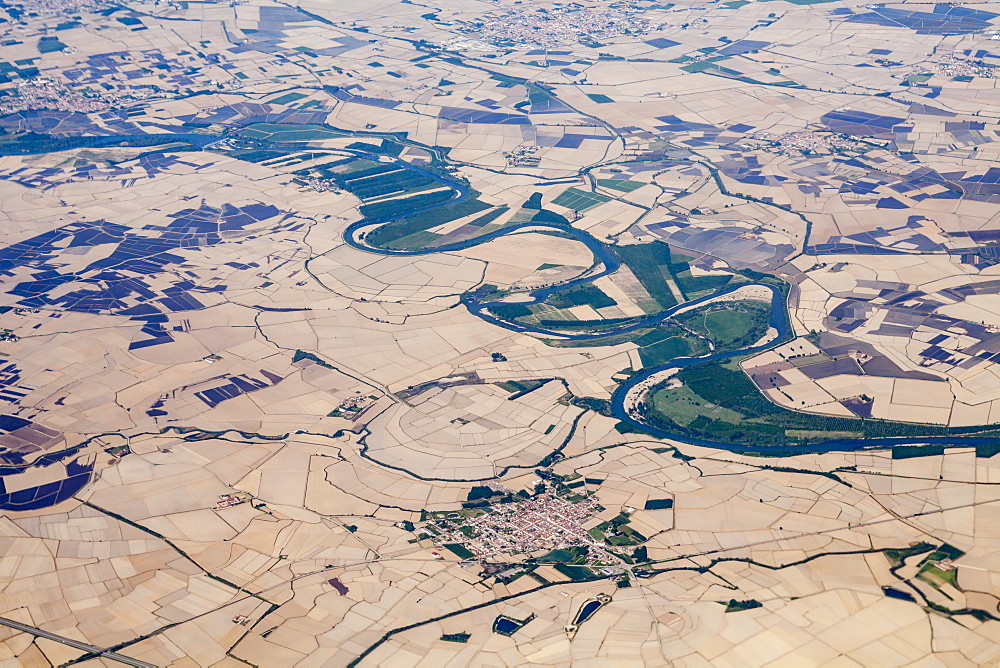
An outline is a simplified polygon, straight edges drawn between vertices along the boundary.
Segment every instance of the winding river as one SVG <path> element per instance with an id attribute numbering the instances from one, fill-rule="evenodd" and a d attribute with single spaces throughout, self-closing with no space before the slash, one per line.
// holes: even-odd
<path id="1" fill-rule="evenodd" d="M 565 341 L 592 341 L 656 325 L 684 309 L 721 297 L 748 285 L 762 286 L 772 291 L 770 325 L 778 334 L 766 343 L 737 350 L 690 358 L 676 358 L 668 363 L 640 371 L 621 384 L 612 396 L 611 409 L 615 417 L 656 437 L 733 452 L 765 456 L 785 456 L 792 454 L 856 451 L 866 449 L 884 449 L 895 445 L 938 444 L 947 447 L 969 447 L 1000 444 L 1000 438 L 976 436 L 943 436 L 836 439 L 818 443 L 787 445 L 750 445 L 693 438 L 648 425 L 630 414 L 626 407 L 626 398 L 632 390 L 656 374 L 668 369 L 681 369 L 698 363 L 728 359 L 738 355 L 760 352 L 783 342 L 791 332 L 785 300 L 780 290 L 771 285 L 760 283 L 743 283 L 736 286 L 727 286 L 710 294 L 604 332 L 571 334 L 505 320 L 488 311 L 488 307 L 497 301 L 481 301 L 469 295 L 463 296 L 462 302 L 470 312 L 492 324 L 513 331 L 538 335 Z M 604 244 L 584 231 L 563 225 L 535 222 L 512 225 L 463 241 L 419 250 L 388 250 L 369 245 L 364 240 L 365 232 L 410 215 L 442 206 L 435 205 L 377 220 L 364 220 L 348 225 L 342 236 L 350 246 L 364 251 L 386 255 L 413 256 L 464 250 L 512 233 L 532 231 L 556 231 L 574 238 L 587 246 L 598 260 L 601 268 L 561 284 L 538 289 L 527 293 L 528 299 L 516 302 L 525 305 L 537 304 L 553 294 L 589 282 L 617 271 L 621 265 L 618 257 Z M 468 196 L 468 189 L 427 170 L 408 166 L 455 189 L 456 194 L 447 204 Z M 358 157 L 374 157 L 360 152 Z"/>
<path id="2" fill-rule="evenodd" d="M 619 419 L 657 437 L 736 452 L 773 456 L 805 452 L 813 453 L 885 448 L 895 445 L 932 443 L 950 447 L 964 447 L 1000 444 L 1000 438 L 975 436 L 942 436 L 832 440 L 817 444 L 778 446 L 745 445 L 697 439 L 646 425 L 629 414 L 625 407 L 625 399 L 631 390 L 657 373 L 670 368 L 682 368 L 706 361 L 725 359 L 738 355 L 762 351 L 782 340 L 790 333 L 786 305 L 780 292 L 771 285 L 762 284 L 773 292 L 770 324 L 779 335 L 767 344 L 694 358 L 677 358 L 666 364 L 644 370 L 632 376 L 617 389 L 611 400 L 612 413 Z M 423 255 L 464 250 L 511 233 L 533 231 L 554 231 L 570 236 L 586 245 L 598 260 L 599 269 L 558 285 L 537 289 L 527 294 L 528 300 L 519 302 L 526 305 L 538 303 L 555 293 L 589 282 L 618 270 L 621 262 L 609 247 L 584 231 L 568 226 L 542 222 L 532 222 L 513 225 L 464 241 L 418 250 L 391 250 L 374 247 L 364 242 L 365 232 L 398 219 L 465 199 L 470 193 L 468 186 L 444 177 L 440 173 L 394 159 L 393 163 L 422 174 L 452 189 L 455 194 L 448 201 L 408 211 L 395 216 L 353 223 L 345 229 L 343 236 L 348 245 L 368 252 L 394 256 Z M 63 151 L 71 148 L 115 146 L 153 147 L 168 143 L 183 142 L 200 149 L 225 137 L 221 135 L 179 133 L 175 134 L 90 136 L 55 138 L 27 146 L 0 146 L 0 155 L 20 155 Z M 723 288 L 709 295 L 600 333 L 568 334 L 505 320 L 488 311 L 490 303 L 466 295 L 462 301 L 470 312 L 492 324 L 509 330 L 569 341 L 592 341 L 656 325 L 682 309 L 697 305 L 746 286 L 745 282 L 739 286 Z M 385 157 L 358 150 L 308 148 L 313 152 L 324 151 L 384 162 Z M 303 150 L 304 146 L 257 140 L 254 147 L 295 152 Z"/>

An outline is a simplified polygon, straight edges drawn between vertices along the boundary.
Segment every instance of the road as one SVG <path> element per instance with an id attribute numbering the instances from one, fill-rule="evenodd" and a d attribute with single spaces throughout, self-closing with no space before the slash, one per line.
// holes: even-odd
<path id="1" fill-rule="evenodd" d="M 97 654 L 103 657 L 140 668 L 156 668 L 154 665 L 112 652 L 106 652 L 98 647 L 52 633 L 9 619 L 0 617 L 0 624 L 40 637 L 55 641 L 86 652 Z"/>

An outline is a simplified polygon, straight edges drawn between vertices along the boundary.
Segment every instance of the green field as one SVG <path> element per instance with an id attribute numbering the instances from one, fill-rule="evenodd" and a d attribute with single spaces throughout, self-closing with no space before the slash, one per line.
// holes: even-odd
<path id="1" fill-rule="evenodd" d="M 39 53 L 44 54 L 66 50 L 67 46 L 56 38 L 54 37 L 43 37 L 38 44 Z"/>
<path id="2" fill-rule="evenodd" d="M 429 232 L 433 228 L 475 214 L 483 214 L 469 221 L 470 226 L 482 228 L 484 234 L 491 223 L 508 211 L 506 206 L 492 207 L 478 199 L 478 193 L 473 191 L 464 199 L 453 202 L 456 190 L 425 174 L 397 163 L 384 163 L 362 158 L 332 161 L 321 165 L 313 165 L 295 173 L 301 176 L 329 179 L 362 200 L 360 211 L 367 219 L 377 220 L 401 217 L 369 232 L 365 239 L 372 246 L 397 250 L 413 250 L 448 243 L 448 236 Z M 531 212 L 529 217 L 549 212 L 543 210 Z M 428 209 L 411 215 L 404 214 L 421 209 Z M 391 143 L 393 147 L 402 148 L 399 144 Z"/>
<path id="3" fill-rule="evenodd" d="M 820 352 L 816 354 L 789 360 L 790 364 L 794 367 L 806 366 L 822 362 L 832 361 L 834 359 L 825 353 Z"/>
<path id="4" fill-rule="evenodd" d="M 930 563 L 921 568 L 916 577 L 928 583 L 932 586 L 939 590 L 943 585 L 947 584 L 958 589 L 957 570 L 944 571 Z M 947 596 L 944 592 L 940 592 L 944 595 Z"/>
<path id="5" fill-rule="evenodd" d="M 668 319 L 652 327 L 639 329 L 597 340 L 568 342 L 551 341 L 551 345 L 562 347 L 585 347 L 633 342 L 637 345 L 641 363 L 646 367 L 664 364 L 679 357 L 696 357 L 710 352 L 708 341 L 712 341 L 715 350 L 721 352 L 740 349 L 759 340 L 767 330 L 770 311 L 769 305 L 755 302 L 721 302 L 690 311 L 674 320 Z M 599 329 L 598 325 L 621 326 L 635 319 L 609 319 L 602 321 L 557 320 L 556 316 L 570 317 L 561 310 L 541 311 L 537 305 L 528 306 L 515 303 L 500 303 L 491 306 L 489 311 L 505 319 L 518 319 L 554 329 Z M 573 303 L 582 301 L 578 297 Z"/>
<path id="6" fill-rule="evenodd" d="M 451 544 L 446 544 L 443 546 L 462 559 L 470 559 L 475 557 L 475 554 L 462 545 L 460 544 L 455 543 Z"/>
<path id="7" fill-rule="evenodd" d="M 567 548 L 555 549 L 537 559 L 542 563 L 563 563 L 578 562 L 586 558 L 588 550 L 585 546 L 576 546 Z"/>
<path id="8" fill-rule="evenodd" d="M 600 532 L 605 543 L 615 546 L 622 546 L 637 545 L 646 541 L 648 538 L 629 526 L 630 520 L 630 515 L 624 511 L 612 519 L 601 523 L 595 527 L 595 531 Z"/>
<path id="9" fill-rule="evenodd" d="M 606 202 L 611 201 L 610 197 L 596 193 L 592 193 L 574 188 L 570 188 L 556 197 L 553 201 L 554 204 L 578 211 L 585 211 Z"/>
<path id="10" fill-rule="evenodd" d="M 595 309 L 617 305 L 615 301 L 599 289 L 591 284 L 586 284 L 579 287 L 573 288 L 555 293 L 546 302 L 557 308 L 570 308 L 575 306 L 588 305 Z"/>
<path id="11" fill-rule="evenodd" d="M 412 195 L 388 200 L 380 200 L 376 202 L 364 204 L 359 207 L 361 214 L 366 218 L 375 220 L 389 218 L 416 209 L 420 209 L 444 203 L 453 198 L 455 192 L 449 189 L 422 193 Z"/>
<path id="12" fill-rule="evenodd" d="M 680 357 L 688 357 L 699 354 L 701 350 L 697 349 L 688 337 L 672 336 L 639 349 L 639 358 L 644 366 L 656 366 L 660 364 L 665 364 L 671 360 Z"/>
<path id="13" fill-rule="evenodd" d="M 517 303 L 512 303 L 501 302 L 488 305 L 488 310 L 496 316 L 505 320 L 514 320 L 532 315 L 532 310 L 527 306 Z"/>
<path id="14" fill-rule="evenodd" d="M 305 93 L 291 92 L 268 101 L 267 104 L 284 105 L 298 100 L 307 97 Z"/>
<path id="15" fill-rule="evenodd" d="M 331 177 L 344 187 L 348 187 L 352 184 L 367 178 L 386 174 L 400 170 L 399 166 L 391 164 L 382 163 L 366 159 L 360 158 L 351 162 L 338 165 L 333 170 Z"/>
<path id="16" fill-rule="evenodd" d="M 554 347 L 578 347 L 582 348 L 615 345 L 632 341 L 654 329 L 643 328 L 624 333 L 608 335 L 597 339 L 587 340 L 568 341 L 556 339 L 546 341 L 547 344 Z"/>
<path id="17" fill-rule="evenodd" d="M 531 105 L 544 103 L 548 103 L 554 96 L 542 87 L 533 83 L 527 83 L 528 100 Z"/>
<path id="18" fill-rule="evenodd" d="M 720 56 L 684 65 L 680 69 L 690 73 L 703 72 L 721 73 L 736 77 L 742 76 L 742 72 L 721 66 L 717 63 L 727 60 L 730 56 Z"/>
<path id="19" fill-rule="evenodd" d="M 484 227 L 491 223 L 509 210 L 508 206 L 499 206 L 474 219 L 467 224 L 474 227 Z"/>
<path id="20" fill-rule="evenodd" d="M 582 306 L 588 306 L 594 310 L 615 306 L 616 302 L 593 284 L 590 283 L 554 293 L 541 303 L 528 305 L 516 303 L 493 303 L 488 308 L 494 315 L 507 320 L 516 320 L 525 324 L 536 325 L 550 329 L 592 330 L 597 331 L 635 322 L 636 318 L 624 317 L 613 317 L 603 318 L 598 314 L 596 319 L 582 320 L 571 313 L 571 309 Z"/>
<path id="21" fill-rule="evenodd" d="M 501 388 L 513 394 L 521 395 L 532 391 L 545 384 L 545 381 L 537 380 L 527 380 L 523 381 L 507 381 L 496 383 Z"/>
<path id="22" fill-rule="evenodd" d="M 326 178 L 333 178 L 338 175 L 347 175 L 372 169 L 382 164 L 372 160 L 361 158 L 341 158 L 323 165 L 310 167 L 310 170 L 317 170 L 335 167 Z"/>
<path id="23" fill-rule="evenodd" d="M 761 81 L 753 78 L 740 71 L 719 65 L 721 61 L 728 60 L 732 56 L 718 56 L 703 60 L 682 65 L 681 70 L 691 73 L 705 73 L 745 82 L 745 83 L 798 88 L 804 88 L 801 84 L 791 80 L 767 81 Z M 811 4 L 817 0 L 804 0 L 805 1 L 785 0 L 797 4 Z M 818 0 L 823 3 L 834 0 Z"/>
<path id="24" fill-rule="evenodd" d="M 767 330 L 772 306 L 761 302 L 741 301 L 717 303 L 685 314 L 679 319 L 685 326 L 713 340 L 719 350 L 730 350 L 742 348 L 751 345 L 762 338 Z"/>
<path id="25" fill-rule="evenodd" d="M 561 573 L 572 580 L 577 581 L 582 581 L 594 578 L 594 573 L 588 568 L 581 566 L 569 565 L 560 563 L 554 565 L 554 568 Z"/>
<path id="26" fill-rule="evenodd" d="M 735 340 L 742 336 L 755 325 L 753 314 L 747 311 L 721 310 L 708 313 L 703 316 L 704 328 L 712 339 L 726 342 Z M 765 306 L 765 312 L 769 315 L 771 307 Z"/>
<path id="27" fill-rule="evenodd" d="M 924 445 L 901 446 L 892 449 L 892 459 L 904 459 L 940 455 L 944 454 L 945 449 L 942 445 L 934 444 L 922 444 Z"/>
<path id="28" fill-rule="evenodd" d="M 355 142 L 348 144 L 347 148 L 372 154 L 394 156 L 398 156 L 405 147 L 397 142 L 383 140 L 378 144 L 367 142 Z"/>
<path id="29" fill-rule="evenodd" d="M 671 257 L 668 245 L 659 241 L 646 244 L 639 244 L 624 246 L 614 246 L 613 250 L 619 258 L 633 273 L 653 299 L 665 310 L 677 304 L 677 300 L 667 281 L 668 276 L 672 278 L 670 273 Z"/>
<path id="30" fill-rule="evenodd" d="M 674 390 L 661 389 L 654 394 L 653 399 L 655 410 L 661 414 L 670 416 L 672 420 L 685 427 L 701 416 L 735 425 L 743 418 L 743 414 L 707 402 L 688 387 L 683 386 Z"/>
<path id="31" fill-rule="evenodd" d="M 255 163 L 261 163 L 277 159 L 288 154 L 282 151 L 255 150 L 245 151 L 233 152 L 231 156 L 240 160 Z"/>
<path id="32" fill-rule="evenodd" d="M 473 192 L 467 199 L 450 203 L 387 223 L 367 235 L 366 240 L 373 246 L 398 249 L 412 249 L 432 245 L 442 237 L 429 233 L 423 238 L 416 238 L 416 234 L 437 226 L 477 213 L 486 211 L 491 206 L 475 198 L 478 193 Z M 396 207 L 400 212 L 405 211 L 405 207 Z"/>
<path id="33" fill-rule="evenodd" d="M 690 299 L 696 298 L 725 286 L 733 280 L 733 275 L 701 276 L 692 276 L 690 269 L 675 270 L 681 265 L 674 264 L 674 275 L 677 284 L 683 293 Z"/>
<path id="34" fill-rule="evenodd" d="M 642 408 L 643 418 L 649 425 L 697 438 L 755 445 L 786 445 L 815 443 L 844 437 L 847 433 L 865 438 L 939 436 L 974 433 L 974 429 L 952 428 L 869 419 L 830 417 L 789 410 L 770 402 L 734 363 L 707 362 L 680 370 L 676 377 L 684 386 L 669 391 L 664 384 L 654 389 L 652 403 Z M 997 434 L 998 430 L 982 429 L 979 434 Z"/>
<path id="35" fill-rule="evenodd" d="M 362 200 L 368 200 L 401 193 L 412 192 L 430 187 L 441 187 L 440 183 L 418 172 L 393 166 L 394 167 L 377 171 L 371 170 L 346 175 L 336 179 L 340 185 Z"/>
<path id="36" fill-rule="evenodd" d="M 962 550 L 947 544 L 943 544 L 929 554 L 922 560 L 916 577 L 926 582 L 939 590 L 943 585 L 948 584 L 957 589 L 961 590 L 958 583 L 958 570 L 946 570 L 939 567 L 935 563 L 948 559 L 955 560 L 965 554 Z"/>
<path id="37" fill-rule="evenodd" d="M 603 187 L 624 192 L 632 192 L 648 184 L 640 181 L 635 181 L 620 179 L 598 179 L 597 184 Z"/>

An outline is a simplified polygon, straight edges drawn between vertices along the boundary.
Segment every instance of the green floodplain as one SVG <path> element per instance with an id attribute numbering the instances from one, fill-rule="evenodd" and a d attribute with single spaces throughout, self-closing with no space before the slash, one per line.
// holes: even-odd
<path id="1" fill-rule="evenodd" d="M 549 345 L 579 348 L 634 342 L 645 368 L 666 364 L 675 359 L 731 351 L 735 357 L 689 366 L 676 375 L 682 386 L 668 389 L 666 382 L 655 388 L 648 402 L 639 406 L 641 422 L 683 437 L 750 445 L 780 445 L 808 452 L 809 445 L 837 439 L 966 435 L 1000 436 L 1000 430 L 987 427 L 952 428 L 872 419 L 829 417 L 785 409 L 769 401 L 738 366 L 738 351 L 758 341 L 767 329 L 767 307 L 761 303 L 731 301 L 702 306 L 649 327 L 587 340 L 549 340 Z M 541 192 L 530 197 L 511 216 L 507 207 L 487 204 L 440 160 L 444 149 L 422 146 L 431 162 L 419 171 L 404 163 L 379 161 L 379 156 L 395 157 L 413 143 L 401 137 L 345 131 L 322 125 L 258 124 L 240 129 L 241 148 L 220 149 L 233 158 L 282 167 L 304 166 L 293 172 L 300 185 L 315 179 L 358 196 L 362 213 L 370 220 L 391 219 L 366 234 L 365 243 L 388 250 L 429 250 L 449 244 L 468 241 L 505 227 L 531 222 L 569 227 L 568 219 L 543 207 Z M 647 244 L 609 247 L 641 284 L 648 296 L 641 308 L 650 316 L 725 287 L 752 280 L 788 288 L 775 277 L 746 270 L 724 275 L 694 276 L 689 266 L 694 258 L 672 253 L 667 244 L 659 241 Z M 552 294 L 540 304 L 494 303 L 488 309 L 502 319 L 572 334 L 610 332 L 641 318 L 607 318 L 580 320 L 567 311 L 583 305 L 595 310 L 615 305 L 615 301 L 590 282 Z M 101 144 L 108 138 L 57 138 L 49 135 L 25 133 L 5 137 L 0 142 L 5 153 L 45 152 Z M 558 196 L 554 202 L 584 210 L 608 200 L 608 196 L 572 188 Z M 354 156 L 336 155 L 304 143 L 336 137 L 351 137 Z M 893 446 L 894 458 L 940 454 L 945 448 L 939 444 Z M 154 151 L 163 150 L 164 137 L 156 136 L 120 137 L 117 145 L 150 146 Z M 172 150 L 200 150 L 189 136 L 170 137 Z M 979 457 L 1000 453 L 1000 445 L 980 444 L 975 447 Z M 494 300 L 507 293 L 493 286 L 482 286 L 476 291 Z M 428 231 L 461 218 L 463 223 L 443 235 Z M 585 401 L 586 407 L 604 411 L 607 401 Z M 639 428 L 622 422 L 621 431 L 634 431 Z M 563 234 L 556 229 L 542 234 Z"/>
<path id="2" fill-rule="evenodd" d="M 987 427 L 952 428 L 872 419 L 831 417 L 786 409 L 769 401 L 738 366 L 738 357 L 724 362 L 712 361 L 682 369 L 676 376 L 680 387 L 671 387 L 667 381 L 652 388 L 650 401 L 640 408 L 644 423 L 685 436 L 700 439 L 756 445 L 797 445 L 845 439 L 963 435 L 999 436 L 1000 430 Z M 892 456 L 900 458 L 940 454 L 945 449 L 941 444 L 895 446 Z M 979 456 L 991 456 L 1000 450 L 997 445 L 980 445 L 975 448 Z"/>
<path id="3" fill-rule="evenodd" d="M 984 428 L 952 428 L 873 419 L 831 417 L 785 409 L 769 401 L 738 366 L 739 357 L 689 366 L 677 374 L 682 387 L 669 389 L 665 382 L 655 389 L 648 403 L 640 406 L 643 423 L 695 439 L 756 445 L 800 446 L 840 439 L 963 435 L 998 436 L 1000 430 Z M 362 157 L 341 157 L 297 171 L 298 177 L 326 179 L 362 199 L 361 211 L 369 219 L 393 219 L 367 233 L 365 243 L 389 250 L 425 250 L 475 238 L 501 228 L 532 221 L 569 226 L 566 218 L 544 208 L 540 192 L 535 194 L 502 224 L 494 222 L 509 210 L 484 203 L 472 189 L 465 198 L 455 199 L 457 190 L 447 185 L 455 176 L 432 164 L 439 180 L 397 163 L 385 163 Z M 549 345 L 578 348 L 634 342 L 644 368 L 667 364 L 674 359 L 724 352 L 737 353 L 761 339 L 768 329 L 770 306 L 754 301 L 722 301 L 691 310 L 651 326 L 617 334 L 612 331 L 639 321 L 641 317 L 580 319 L 569 311 L 583 305 L 595 311 L 616 305 L 615 301 L 591 282 L 553 293 L 537 304 L 494 302 L 488 310 L 501 319 L 569 334 L 609 332 L 607 336 L 575 341 L 548 340 Z M 624 266 L 633 273 L 649 297 L 641 306 L 651 316 L 727 286 L 754 281 L 777 285 L 786 293 L 788 287 L 774 277 L 745 269 L 725 275 L 693 276 L 689 263 L 695 259 L 672 252 L 667 244 L 657 241 L 647 244 L 610 247 Z M 607 201 L 607 196 L 570 188 L 553 202 L 583 210 Z M 399 155 L 404 145 L 383 139 L 381 143 L 356 142 L 348 147 L 373 154 Z M 943 452 L 941 445 L 910 445 L 896 448 L 902 458 Z M 492 286 L 481 286 L 478 296 L 496 299 L 507 293 Z M 445 235 L 428 231 L 461 218 L 465 222 Z M 990 456 L 1000 450 L 996 445 L 978 445 L 979 456 Z M 604 402 L 592 401 L 586 406 L 599 409 Z"/>

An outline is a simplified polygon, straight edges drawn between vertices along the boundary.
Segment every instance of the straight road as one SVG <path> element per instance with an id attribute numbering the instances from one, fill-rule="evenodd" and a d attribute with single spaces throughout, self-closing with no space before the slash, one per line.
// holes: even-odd
<path id="1" fill-rule="evenodd" d="M 86 652 L 94 653 L 106 658 L 139 668 L 157 668 L 154 665 L 112 652 L 105 652 L 101 648 L 45 631 L 41 629 L 6 618 L 0 617 L 0 624 L 40 637 L 55 641 Z"/>

